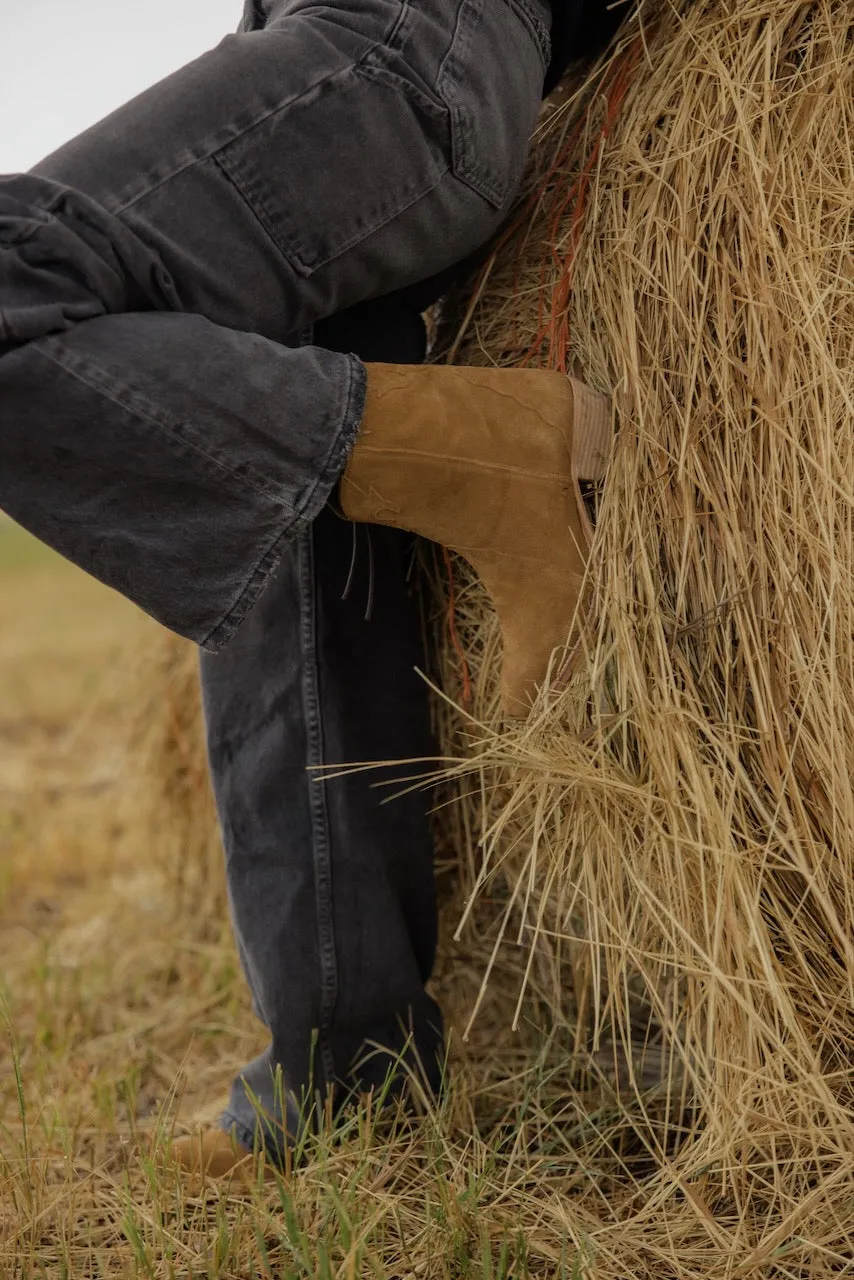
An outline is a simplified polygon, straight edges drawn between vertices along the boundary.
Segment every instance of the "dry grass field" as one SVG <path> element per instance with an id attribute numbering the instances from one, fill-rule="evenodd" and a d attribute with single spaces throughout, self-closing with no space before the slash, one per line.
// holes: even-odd
<path id="1" fill-rule="evenodd" d="M 569 1098 L 555 1109 L 566 1050 L 531 1030 L 509 1031 L 501 982 L 494 983 L 470 1045 L 453 1035 L 453 1084 L 440 1112 L 375 1133 L 371 1115 L 355 1113 L 339 1134 L 313 1139 L 306 1168 L 287 1182 L 241 1194 L 214 1187 L 189 1197 L 156 1158 L 168 1135 L 215 1116 L 234 1069 L 257 1052 L 265 1037 L 253 1016 L 233 949 L 201 765 L 191 654 L 129 605 L 9 526 L 0 528 L 0 1020 L 0 1276 L 5 1280 L 105 1277 L 410 1277 L 572 1277 L 580 1264 L 566 1229 L 563 1191 L 573 1173 L 564 1156 L 573 1122 Z M 447 911 L 437 989 L 452 1022 L 463 1027 L 483 976 L 471 947 L 490 953 L 492 926 L 486 905 L 470 923 L 465 947 L 450 937 L 457 910 Z"/>

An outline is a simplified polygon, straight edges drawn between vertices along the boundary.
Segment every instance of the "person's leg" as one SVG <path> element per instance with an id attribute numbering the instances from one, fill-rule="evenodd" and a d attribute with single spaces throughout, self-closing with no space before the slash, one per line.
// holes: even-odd
<path id="1" fill-rule="evenodd" d="M 201 664 L 211 773 L 221 821 L 235 933 L 257 1011 L 272 1033 L 270 1049 L 238 1075 L 222 1122 L 247 1148 L 255 1144 L 259 1110 L 271 1118 L 265 1143 L 280 1147 L 283 1123 L 297 1128 L 300 1096 L 309 1084 L 323 1097 L 329 1084 L 339 1085 L 339 1095 L 381 1086 L 411 1027 L 410 1064 L 417 1057 L 432 1088 L 437 1086 L 442 1017 L 423 989 L 433 964 L 436 930 L 431 837 L 425 795 L 411 792 L 384 804 L 390 789 L 375 785 L 408 771 L 385 769 L 325 780 L 310 770 L 340 762 L 402 759 L 429 755 L 434 749 L 429 733 L 425 687 L 413 670 L 424 661 L 407 577 L 413 539 L 394 530 L 357 528 L 326 510 L 306 535 L 288 547 L 267 592 L 230 645 L 217 655 L 202 653 Z M 314 339 L 325 346 L 357 350 L 360 356 L 414 364 L 424 357 L 424 335 L 421 317 L 394 297 L 356 307 L 317 326 Z M 296 1096 L 284 1118 L 275 1074 L 277 1065 Z"/>
<path id="2" fill-rule="evenodd" d="M 361 416 L 364 374 L 357 359 L 313 349 L 293 351 L 281 344 L 308 322 L 440 270 L 486 239 L 506 211 L 518 178 L 543 72 L 543 48 L 508 0 L 483 15 L 466 0 L 432 0 L 416 8 L 397 0 L 318 4 L 280 4 L 268 29 L 237 35 L 116 113 L 20 178 L 0 179 L 0 506 L 40 537 L 183 634 L 212 647 L 226 640 L 265 584 L 287 538 L 300 534 L 320 511 L 342 468 Z M 464 112 L 457 96 L 469 65 L 477 82 L 487 74 L 504 93 Z M 497 134 L 485 164 L 470 150 L 472 118 Z"/>
<path id="3" fill-rule="evenodd" d="M 544 67 L 544 33 L 521 0 L 427 0 L 417 7 L 395 0 L 336 6 L 295 3 L 267 30 L 237 36 L 51 157 L 29 177 L 0 181 L 0 504 L 30 529 L 182 633 L 215 648 L 233 632 L 280 563 L 287 539 L 304 539 L 343 469 L 361 421 L 365 370 L 356 358 L 283 345 L 294 330 L 354 301 L 442 270 L 486 238 L 505 215 L 518 180 Z M 344 993 L 340 1045 L 330 1032 L 329 1074 L 348 1076 L 366 1026 L 347 1026 L 357 993 Z M 348 919 L 348 906 L 327 883 L 321 906 L 336 923 Z M 410 895 L 391 869 L 386 877 L 399 904 Z M 312 884 L 294 887 L 300 919 Z M 314 931 L 306 952 L 329 945 Z M 290 601 L 296 617 L 305 618 L 304 598 Z M 430 964 L 415 956 L 420 984 Z M 261 897 L 266 883 L 260 866 L 254 882 Z M 385 1012 L 373 1024 L 384 1037 Z"/>
<path id="4" fill-rule="evenodd" d="M 201 316 L 171 313 L 158 259 L 114 217 L 80 195 L 38 178 L 0 179 L 0 507 L 42 540 L 131 599 L 171 629 L 212 648 L 226 641 L 264 587 L 286 541 L 303 531 L 324 506 L 351 448 L 362 413 L 364 372 L 358 360 L 313 348 L 291 350 L 264 337 L 222 327 Z"/>

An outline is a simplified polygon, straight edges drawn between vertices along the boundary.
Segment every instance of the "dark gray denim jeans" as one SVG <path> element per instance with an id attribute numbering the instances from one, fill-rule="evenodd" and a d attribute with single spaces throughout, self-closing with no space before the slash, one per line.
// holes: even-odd
<path id="1" fill-rule="evenodd" d="M 279 1064 L 295 1099 L 308 1085 L 361 1087 L 383 1072 L 356 1065 L 375 1041 L 398 1050 L 409 1028 L 423 1057 L 440 1045 L 439 1014 L 423 991 L 434 951 L 428 841 L 424 815 L 414 801 L 379 807 L 369 779 L 315 782 L 305 767 L 327 761 L 412 756 L 427 742 L 423 699 L 411 672 L 418 643 L 405 616 L 400 538 L 377 532 L 374 620 L 358 622 L 359 600 L 341 601 L 344 523 L 324 512 L 360 423 L 366 373 L 357 355 L 300 343 L 307 326 L 440 272 L 484 242 L 505 217 L 517 188 L 548 57 L 547 0 L 256 0 L 247 6 L 241 31 L 44 160 L 30 174 L 0 178 L 0 507 L 56 549 L 216 656 L 203 658 L 211 760 L 227 852 L 230 895 L 240 950 L 259 1013 L 272 1033 L 272 1049 L 238 1078 L 225 1119 L 245 1141 L 280 1138 L 258 1127 L 246 1087 L 278 1121 L 270 1066 Z"/>

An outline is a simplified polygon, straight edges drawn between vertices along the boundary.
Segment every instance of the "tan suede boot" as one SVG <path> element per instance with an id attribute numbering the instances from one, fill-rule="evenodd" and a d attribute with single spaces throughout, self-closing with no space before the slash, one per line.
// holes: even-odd
<path id="1" fill-rule="evenodd" d="M 578 482 L 603 478 L 611 434 L 610 401 L 577 381 L 555 372 L 428 366 L 401 366 L 367 363 L 367 397 L 362 426 L 341 481 L 340 502 L 345 515 L 354 520 L 404 528 L 455 549 L 469 561 L 489 591 L 502 627 L 504 650 L 502 695 L 506 715 L 526 716 L 537 686 L 544 681 L 553 650 L 567 641 L 578 599 L 592 535 Z"/>
<path id="2" fill-rule="evenodd" d="M 189 1184 L 193 1188 L 206 1180 L 235 1180 L 247 1186 L 255 1183 L 257 1164 L 254 1155 L 229 1134 L 217 1127 L 173 1140 L 169 1153 L 171 1160 L 186 1177 Z M 263 1171 L 264 1181 L 272 1181 L 275 1175 L 272 1169 L 265 1161 Z"/>

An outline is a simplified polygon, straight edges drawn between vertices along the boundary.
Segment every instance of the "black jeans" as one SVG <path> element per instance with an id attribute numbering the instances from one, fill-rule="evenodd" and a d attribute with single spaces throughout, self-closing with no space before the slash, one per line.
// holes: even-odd
<path id="1" fill-rule="evenodd" d="M 109 117 L 24 175 L 0 179 L 0 505 L 32 532 L 172 628 L 215 653 L 203 663 L 214 778 L 226 842 L 231 900 L 241 953 L 258 1010 L 273 1034 L 271 1050 L 237 1079 L 226 1119 L 246 1141 L 259 1133 L 246 1087 L 277 1120 L 270 1065 L 281 1064 L 293 1102 L 307 1083 L 357 1085 L 371 1078 L 354 1065 L 373 1041 L 399 1048 L 404 1025 L 428 1057 L 439 1043 L 438 1014 L 422 988 L 432 960 L 432 929 L 412 924 L 430 902 L 428 834 L 413 803 L 379 810 L 368 780 L 319 784 L 305 770 L 314 762 L 418 755 L 426 733 L 421 695 L 411 671 L 415 639 L 402 621 L 401 539 L 377 532 L 374 616 L 368 633 L 354 623 L 359 598 L 340 601 L 345 525 L 324 512 L 361 421 L 365 371 L 357 356 L 300 343 L 307 326 L 440 272 L 485 241 L 507 213 L 518 185 L 549 53 L 547 0 L 256 0 L 248 5 L 241 32 Z M 357 689 L 373 661 L 369 712 Z"/>

